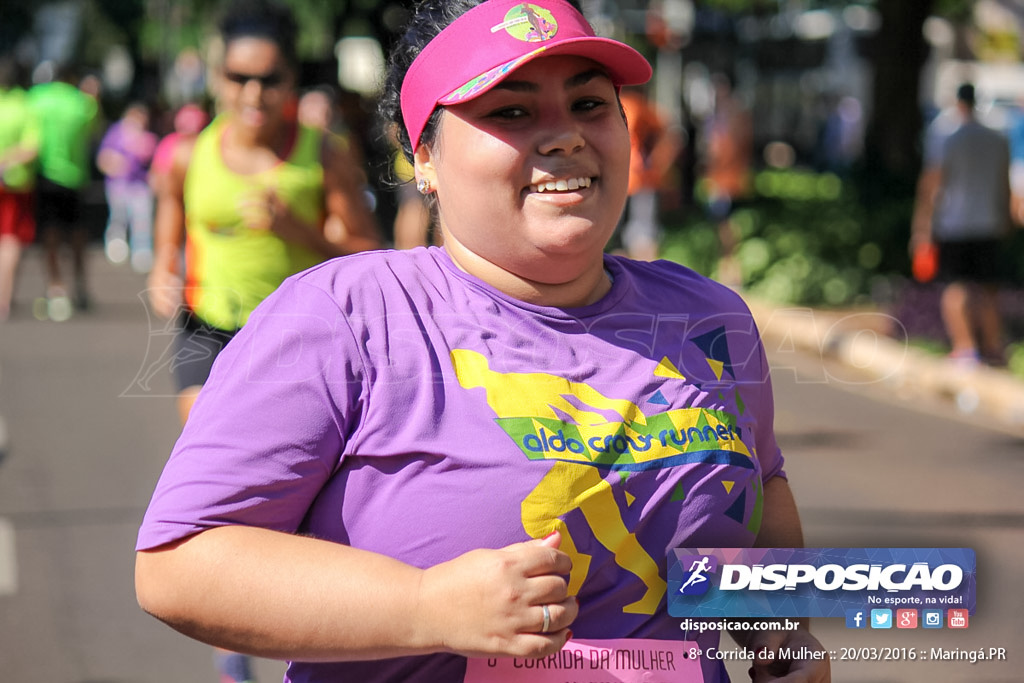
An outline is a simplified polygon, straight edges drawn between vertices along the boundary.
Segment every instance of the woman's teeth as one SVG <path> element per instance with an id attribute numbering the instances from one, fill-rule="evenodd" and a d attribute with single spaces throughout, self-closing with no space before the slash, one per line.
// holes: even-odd
<path id="1" fill-rule="evenodd" d="M 529 186 L 531 192 L 544 193 L 542 192 L 565 191 L 573 191 L 582 188 L 588 188 L 591 184 L 591 178 L 587 177 L 573 178 L 556 180 Z"/>

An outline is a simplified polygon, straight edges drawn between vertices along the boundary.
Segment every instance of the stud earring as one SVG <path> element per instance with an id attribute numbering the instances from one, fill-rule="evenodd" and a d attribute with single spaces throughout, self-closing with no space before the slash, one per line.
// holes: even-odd
<path id="1" fill-rule="evenodd" d="M 417 183 L 416 188 L 419 193 L 424 196 L 430 194 L 432 190 L 431 184 L 429 180 L 425 178 L 420 178 Z"/>

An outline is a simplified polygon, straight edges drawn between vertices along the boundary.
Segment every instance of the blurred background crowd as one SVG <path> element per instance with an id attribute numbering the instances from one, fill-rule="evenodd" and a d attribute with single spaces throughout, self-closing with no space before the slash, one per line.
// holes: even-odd
<path id="1" fill-rule="evenodd" d="M 885 310 L 914 343 L 944 354 L 952 347 L 940 311 L 941 285 L 913 266 L 911 229 L 924 169 L 927 127 L 953 110 L 959 85 L 974 85 L 976 120 L 1006 137 L 1011 160 L 1024 157 L 1024 3 L 1019 0 L 863 0 L 583 0 L 582 6 L 598 32 L 632 43 L 655 65 L 655 79 L 641 91 L 623 94 L 635 144 L 630 201 L 612 248 L 639 258 L 669 258 L 776 304 Z M 162 182 L 167 136 L 194 135 L 218 113 L 210 84 L 223 49 L 216 32 L 218 4 L 196 0 L 63 0 L 39 3 L 4 3 L 0 9 L 0 170 L 3 192 L 42 197 L 55 190 L 76 192 L 83 210 L 70 229 L 50 229 L 66 216 L 40 214 L 36 232 L 0 239 L 0 314 L 64 321 L 92 305 L 81 250 L 101 247 L 110 261 L 145 274 L 152 266 L 153 197 Z M 412 3 L 389 0 L 289 0 L 299 24 L 300 82 L 289 115 L 341 138 L 365 173 L 365 195 L 389 247 L 409 248 L 434 242 L 429 213 L 412 187 L 389 134 L 376 125 L 374 114 L 384 57 Z M 995 361 L 1024 376 L 1024 296 L 1024 231 L 1012 231 L 1000 265 L 998 302 L 1008 352 Z M 85 176 L 45 170 L 53 145 L 84 150 Z M 19 290 L 15 278 L 18 267 L 36 267 L 34 254 L 48 273 L 44 292 Z M 61 132 L 39 121 L 39 111 L 76 106 L 76 129 Z"/>

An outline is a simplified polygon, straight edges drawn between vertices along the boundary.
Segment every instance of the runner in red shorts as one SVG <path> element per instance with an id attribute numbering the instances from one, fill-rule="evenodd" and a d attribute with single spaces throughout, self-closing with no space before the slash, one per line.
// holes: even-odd
<path id="1" fill-rule="evenodd" d="M 35 174 L 33 165 L 38 153 L 39 131 L 23 90 L 19 87 L 17 66 L 11 59 L 0 59 L 0 321 L 6 320 L 9 315 L 15 277 L 23 246 L 32 242 L 35 236 L 34 193 Z"/>

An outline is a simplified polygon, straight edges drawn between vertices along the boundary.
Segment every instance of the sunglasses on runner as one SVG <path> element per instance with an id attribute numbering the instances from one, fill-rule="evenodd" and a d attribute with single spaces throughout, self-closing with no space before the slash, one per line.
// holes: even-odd
<path id="1" fill-rule="evenodd" d="M 239 72 L 224 70 L 224 77 L 228 80 L 236 84 L 244 86 L 251 81 L 256 81 L 260 84 L 262 88 L 275 88 L 280 86 L 285 80 L 285 76 L 282 72 L 274 71 L 267 74 L 248 74 Z"/>

